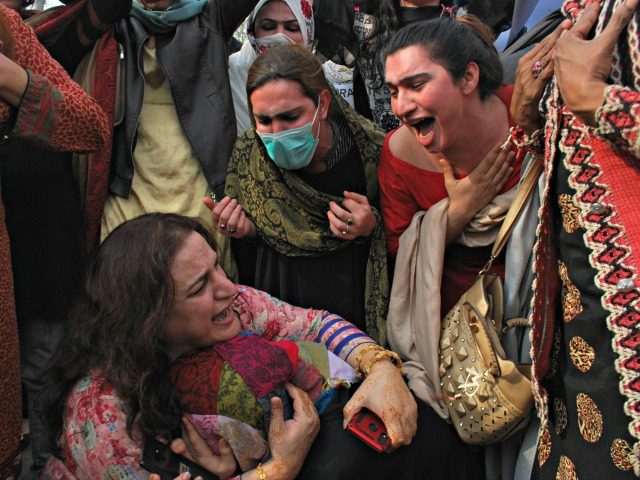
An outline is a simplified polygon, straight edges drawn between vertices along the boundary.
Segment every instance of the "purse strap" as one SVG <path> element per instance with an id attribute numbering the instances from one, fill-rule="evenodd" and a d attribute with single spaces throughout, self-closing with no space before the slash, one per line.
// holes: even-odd
<path id="1" fill-rule="evenodd" d="M 525 205 L 536 187 L 539 177 L 543 170 L 543 166 L 541 161 L 534 157 L 529 166 L 515 196 L 514 200 L 506 214 L 504 220 L 495 240 L 490 258 L 479 274 L 485 274 L 491 267 L 493 262 L 498 256 L 506 245 L 508 239 L 515 225 L 516 221 L 522 212 Z"/>

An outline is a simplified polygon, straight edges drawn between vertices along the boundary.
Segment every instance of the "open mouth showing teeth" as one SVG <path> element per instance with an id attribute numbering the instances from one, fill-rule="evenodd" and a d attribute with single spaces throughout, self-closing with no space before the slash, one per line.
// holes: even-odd
<path id="1" fill-rule="evenodd" d="M 432 133 L 432 129 L 434 124 L 434 119 L 430 117 L 431 118 L 426 118 L 420 121 L 413 125 L 417 132 L 419 137 L 424 138 L 428 137 Z"/>
<path id="2" fill-rule="evenodd" d="M 230 311 L 230 308 L 227 308 L 221 312 L 213 318 L 213 322 L 219 322 L 224 321 L 227 317 Z"/>

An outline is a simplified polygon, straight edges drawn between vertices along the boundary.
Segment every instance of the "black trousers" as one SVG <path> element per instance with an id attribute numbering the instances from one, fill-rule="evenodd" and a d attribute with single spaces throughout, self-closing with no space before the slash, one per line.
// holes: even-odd
<path id="1" fill-rule="evenodd" d="M 392 453 L 386 454 L 379 454 L 343 428 L 343 420 L 342 409 L 354 391 L 342 390 L 334 401 L 322 414 L 320 431 L 308 455 L 298 479 L 311 480 L 372 480 L 399 479 L 403 480 L 422 479 L 475 480 L 484 478 L 483 450 L 472 448 L 461 441 L 452 426 L 442 419 L 426 404 L 418 399 L 418 427 L 417 434 L 410 446 L 401 447 Z"/>

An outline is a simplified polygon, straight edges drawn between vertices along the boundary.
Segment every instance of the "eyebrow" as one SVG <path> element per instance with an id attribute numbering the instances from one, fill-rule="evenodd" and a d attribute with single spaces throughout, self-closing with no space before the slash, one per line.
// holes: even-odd
<path id="1" fill-rule="evenodd" d="M 291 26 L 293 24 L 299 28 L 300 28 L 300 25 L 297 19 L 295 18 L 290 19 L 282 21 L 268 17 L 266 17 L 261 19 L 255 24 L 261 26 L 264 24 L 262 23 L 274 24 L 276 25 L 281 24 L 287 27 Z"/>
<path id="2" fill-rule="evenodd" d="M 400 85 L 411 83 L 417 79 L 427 78 L 431 78 L 431 74 L 427 72 L 420 72 L 415 74 L 404 77 L 396 84 Z M 397 85 L 395 84 L 387 81 L 385 81 L 385 85 L 388 87 L 394 87 Z"/>
<path id="3" fill-rule="evenodd" d="M 294 115 L 299 113 L 301 107 L 295 107 L 287 111 L 279 112 L 272 116 L 254 111 L 254 116 L 261 119 L 267 119 L 272 120 L 276 118 L 285 119 L 289 116 Z"/>

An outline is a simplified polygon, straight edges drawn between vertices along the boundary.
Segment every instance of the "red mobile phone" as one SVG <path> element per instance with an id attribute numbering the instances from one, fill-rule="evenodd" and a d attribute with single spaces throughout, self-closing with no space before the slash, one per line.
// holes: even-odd
<path id="1" fill-rule="evenodd" d="M 359 438 L 368 445 L 379 453 L 386 452 L 391 446 L 391 442 L 386 430 L 385 426 L 381 419 L 375 414 L 369 410 L 363 408 L 351 419 L 347 425 L 347 430 Z"/>

